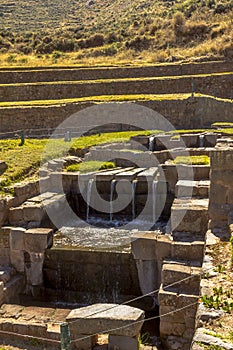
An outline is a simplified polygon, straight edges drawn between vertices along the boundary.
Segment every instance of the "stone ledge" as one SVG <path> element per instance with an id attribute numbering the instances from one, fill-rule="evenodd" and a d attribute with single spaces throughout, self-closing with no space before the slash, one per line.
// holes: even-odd
<path id="1" fill-rule="evenodd" d="M 108 334 L 115 335 L 133 337 L 137 336 L 140 332 L 144 319 L 145 315 L 143 311 L 139 309 L 124 305 L 110 304 L 95 304 L 90 306 L 73 310 L 69 314 L 66 319 L 69 324 L 70 329 L 71 333 L 82 334 L 100 334 L 109 330 Z M 134 322 L 138 322 L 135 325 Z"/>

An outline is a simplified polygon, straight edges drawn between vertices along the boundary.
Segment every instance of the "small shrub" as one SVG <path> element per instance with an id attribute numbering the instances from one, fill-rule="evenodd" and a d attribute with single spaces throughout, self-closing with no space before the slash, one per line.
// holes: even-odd
<path id="1" fill-rule="evenodd" d="M 137 51 L 147 50 L 150 46 L 152 42 L 152 40 L 151 39 L 145 36 L 136 36 L 136 37 L 129 41 L 127 41 L 125 45 L 127 49 L 133 49 Z"/>
<path id="2" fill-rule="evenodd" d="M 176 12 L 173 18 L 173 28 L 176 35 L 177 36 L 178 36 L 184 32 L 184 29 L 186 21 L 184 14 L 182 12 L 178 11 L 179 12 Z"/>

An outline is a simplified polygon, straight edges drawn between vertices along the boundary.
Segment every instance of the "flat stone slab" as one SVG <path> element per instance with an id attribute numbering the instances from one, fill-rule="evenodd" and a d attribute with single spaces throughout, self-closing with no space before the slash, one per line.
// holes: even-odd
<path id="1" fill-rule="evenodd" d="M 133 170 L 133 167 L 128 167 L 130 168 L 117 168 L 110 170 L 100 172 L 95 174 L 95 177 L 96 181 L 110 181 L 114 179 L 116 175 L 122 172 Z"/>
<path id="2" fill-rule="evenodd" d="M 84 334 L 88 335 L 93 334 L 100 334 L 107 333 L 107 334 L 124 336 L 133 337 L 137 336 L 140 332 L 144 319 L 145 315 L 143 311 L 139 309 L 124 305 L 110 304 L 95 304 L 90 306 L 72 310 L 66 319 L 69 324 L 71 333 L 76 331 L 76 334 Z"/>
<path id="3" fill-rule="evenodd" d="M 115 179 L 117 180 L 124 179 L 131 180 L 135 179 L 138 175 L 140 173 L 146 170 L 145 168 L 136 168 L 130 171 L 125 171 L 118 174 L 116 174 Z"/>
<path id="4" fill-rule="evenodd" d="M 137 175 L 137 180 L 140 181 L 153 181 L 155 177 L 158 173 L 158 167 L 153 167 L 149 168 L 143 171 Z"/>

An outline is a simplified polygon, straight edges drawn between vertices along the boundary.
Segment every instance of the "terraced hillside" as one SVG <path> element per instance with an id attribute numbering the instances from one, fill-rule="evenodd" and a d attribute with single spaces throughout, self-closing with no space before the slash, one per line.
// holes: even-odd
<path id="1" fill-rule="evenodd" d="M 30 129 L 32 134 L 35 129 L 48 129 L 57 127 L 61 122 L 72 114 L 83 109 L 100 103 L 117 102 L 126 102 L 137 103 L 149 107 L 165 116 L 175 127 L 185 129 L 210 127 L 213 122 L 222 121 L 228 122 L 232 120 L 232 67 L 231 62 L 214 62 L 194 64 L 138 67 L 74 68 L 75 67 L 36 69 L 0 70 L 0 78 L 3 83 L 0 86 L 0 126 L 2 132 L 7 132 L 24 129 Z M 118 131 L 121 126 L 117 125 L 104 127 L 103 130 Z M 207 74 L 203 74 L 206 70 Z"/>
<path id="2" fill-rule="evenodd" d="M 117 60 L 140 60 L 152 62 L 175 61 L 189 59 L 209 60 L 213 59 L 232 58 L 232 2 L 228 0 L 201 0 L 171 1 L 151 0 L 147 1 L 139 0 L 69 0 L 65 1 L 31 0 L 27 1 L 23 0 L 14 1 L 10 0 L 2 0 L 0 6 L 0 51 L 3 55 L 0 64 L 29 64 L 28 54 L 38 55 L 51 54 L 46 60 L 53 64 L 69 61 L 73 64 L 88 58 L 98 59 L 102 57 L 102 62 Z M 63 53 L 77 52 L 70 57 Z M 26 54 L 25 57 L 18 57 L 17 53 Z"/>

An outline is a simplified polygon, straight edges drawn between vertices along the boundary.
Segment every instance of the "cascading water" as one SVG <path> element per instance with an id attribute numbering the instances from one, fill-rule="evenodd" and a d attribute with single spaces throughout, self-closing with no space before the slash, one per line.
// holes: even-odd
<path id="1" fill-rule="evenodd" d="M 114 193 L 116 182 L 116 180 L 112 180 L 111 182 L 110 191 L 110 222 L 114 221 L 113 220 L 113 199 Z"/>
<path id="2" fill-rule="evenodd" d="M 133 180 L 132 183 L 132 220 L 134 220 L 136 216 L 135 213 L 135 202 L 136 190 L 137 180 Z"/>
<path id="3" fill-rule="evenodd" d="M 154 150 L 154 136 L 150 136 L 152 137 L 149 137 L 149 151 L 153 152 Z"/>
<path id="4" fill-rule="evenodd" d="M 86 221 L 89 222 L 90 208 L 91 196 L 92 188 L 94 180 L 95 179 L 91 179 L 88 181 L 87 192 L 87 202 L 86 217 Z"/>
<path id="5" fill-rule="evenodd" d="M 152 183 L 152 209 L 153 211 L 152 216 L 153 224 L 157 223 L 156 222 L 156 201 L 157 189 L 158 181 L 156 180 L 155 179 Z"/>
<path id="6" fill-rule="evenodd" d="M 199 137 L 199 148 L 203 148 L 204 146 L 204 139 L 205 135 L 204 134 L 200 134 Z"/>

